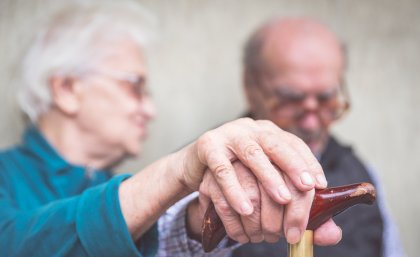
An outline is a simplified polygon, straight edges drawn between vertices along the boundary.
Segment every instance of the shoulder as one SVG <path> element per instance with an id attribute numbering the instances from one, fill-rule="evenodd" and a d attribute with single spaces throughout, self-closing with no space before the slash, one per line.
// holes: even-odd
<path id="1" fill-rule="evenodd" d="M 326 149 L 323 154 L 321 159 L 321 163 L 327 175 L 329 174 L 331 181 L 337 180 L 337 184 L 345 184 L 363 182 L 368 182 L 372 183 L 372 179 L 368 171 L 367 165 L 365 163 L 355 152 L 351 146 L 343 144 L 333 137 L 331 137 L 329 141 Z"/>
<path id="2" fill-rule="evenodd" d="M 16 168 L 13 168 L 14 164 L 17 160 L 15 157 L 18 152 L 19 152 L 19 148 L 18 146 L 14 146 L 9 148 L 0 150 L 0 187 L 4 189 L 10 187 L 10 183 L 16 173 Z"/>
<path id="3" fill-rule="evenodd" d="M 23 161 L 28 158 L 27 154 L 23 148 L 19 145 L 15 145 L 15 146 L 1 150 L 0 151 L 0 172 L 4 177 L 4 175 L 13 171 L 17 171 L 15 165 Z"/>

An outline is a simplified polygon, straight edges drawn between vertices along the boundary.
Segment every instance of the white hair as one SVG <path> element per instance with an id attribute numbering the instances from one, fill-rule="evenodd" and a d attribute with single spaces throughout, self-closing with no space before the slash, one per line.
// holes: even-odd
<path id="1" fill-rule="evenodd" d="M 51 105 L 51 95 L 48 83 L 52 76 L 75 76 L 87 71 L 97 65 L 101 58 L 105 57 L 107 50 L 97 44 L 127 37 L 141 47 L 145 46 L 153 36 L 152 29 L 156 22 L 152 15 L 137 3 L 131 1 L 99 2 L 77 2 L 73 0 L 60 11 L 55 14 L 38 34 L 23 60 L 22 66 L 20 87 L 18 93 L 18 100 L 21 108 L 28 116 L 32 122 L 36 122 L 40 115 L 48 111 Z"/>

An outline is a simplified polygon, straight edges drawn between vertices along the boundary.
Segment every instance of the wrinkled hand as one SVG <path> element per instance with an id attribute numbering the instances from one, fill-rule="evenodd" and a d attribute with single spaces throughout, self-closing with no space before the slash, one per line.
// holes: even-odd
<path id="1" fill-rule="evenodd" d="M 282 130 L 270 121 L 255 121 L 248 118 L 244 118 L 226 124 L 203 135 L 186 149 L 182 177 L 183 183 L 193 190 L 198 189 L 204 175 L 204 171 L 208 168 L 213 175 L 223 194 L 234 210 L 241 215 L 250 215 L 253 211 L 252 205 L 245 192 L 241 187 L 232 165 L 234 161 L 238 160 L 251 170 L 272 200 L 279 203 L 284 204 L 291 200 L 291 194 L 282 176 L 278 171 L 276 167 L 283 171 L 290 179 L 295 187 L 301 191 L 308 191 L 314 188 L 325 188 L 327 184 L 321 166 L 303 141 L 290 133 Z"/>
<path id="2" fill-rule="evenodd" d="M 232 164 L 234 161 L 239 161 L 248 168 L 260 188 L 265 189 L 257 191 L 262 194 L 261 200 L 263 205 L 273 206 L 274 202 L 280 204 L 288 204 L 292 198 L 292 194 L 280 170 L 290 179 L 290 185 L 293 185 L 295 201 L 290 204 L 286 213 L 293 213 L 295 209 L 299 210 L 293 215 L 285 215 L 286 236 L 290 242 L 297 241 L 306 221 L 310 206 L 308 199 L 312 197 L 314 187 L 325 188 L 327 184 L 321 167 L 318 162 L 304 142 L 292 134 L 282 130 L 270 121 L 255 121 L 248 118 L 244 118 L 226 124 L 205 134 L 185 150 L 182 182 L 192 190 L 197 190 L 202 181 L 206 168 L 211 173 L 213 181 L 217 185 L 227 204 L 222 204 L 217 207 L 222 213 L 223 219 L 227 220 L 229 215 L 234 215 L 227 212 L 234 212 L 243 219 L 245 224 L 253 224 L 252 220 L 258 219 L 252 216 L 255 210 L 254 190 L 243 188 Z M 261 228 L 253 228 L 247 225 L 241 228 L 229 229 L 230 235 L 242 242 L 249 240 L 254 241 L 261 241 L 262 237 L 258 231 L 264 231 L 266 240 L 273 241 L 278 238 L 281 225 L 277 222 L 274 226 L 263 224 Z M 283 207 L 277 207 L 263 212 L 261 218 L 274 217 L 270 212 L 278 214 L 284 212 Z M 242 232 L 249 236 L 241 237 Z M 306 209 L 299 209 L 305 206 Z M 306 205 L 302 205 L 303 201 Z"/>
<path id="3" fill-rule="evenodd" d="M 202 217 L 210 201 L 214 203 L 216 210 L 224 225 L 227 233 L 229 237 L 241 243 L 245 243 L 249 241 L 255 243 L 265 241 L 273 243 L 279 240 L 280 236 L 287 235 L 287 239 L 289 243 L 296 243 L 300 238 L 307 225 L 308 218 L 314 195 L 314 190 L 303 192 L 297 190 L 286 176 L 284 178 L 288 187 L 292 191 L 293 199 L 286 205 L 281 205 L 275 202 L 270 198 L 256 178 L 249 169 L 239 162 L 235 162 L 233 165 L 240 184 L 253 204 L 254 211 L 251 215 L 241 216 L 235 212 L 226 200 L 220 188 L 213 177 L 212 173 L 206 172 L 203 182 L 200 186 L 200 194 L 199 198 L 200 210 L 200 217 Z M 331 220 L 315 231 L 314 240 L 316 245 L 329 245 L 337 243 L 341 238 L 341 231 L 332 220 Z"/>

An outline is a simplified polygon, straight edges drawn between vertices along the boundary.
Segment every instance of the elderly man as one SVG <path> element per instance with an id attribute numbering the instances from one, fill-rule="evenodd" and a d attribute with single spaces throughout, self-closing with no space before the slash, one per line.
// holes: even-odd
<path id="1" fill-rule="evenodd" d="M 356 156 L 349 147 L 342 146 L 330 133 L 330 127 L 349 108 L 349 101 L 345 86 L 344 74 L 346 66 L 346 58 L 343 45 L 328 28 L 316 21 L 306 18 L 273 19 L 261 27 L 251 36 L 245 47 L 244 66 L 244 87 L 249 105 L 249 116 L 256 119 L 269 119 L 281 128 L 293 133 L 303 139 L 320 161 L 330 186 L 334 186 L 365 181 L 371 182 L 378 186 L 377 181 L 372 173 Z M 316 246 L 314 256 L 366 257 L 401 256 L 402 252 L 398 244 L 399 240 L 387 216 L 384 207 L 376 205 L 372 206 L 356 206 L 334 219 L 343 230 L 343 240 L 336 246 L 322 248 Z M 236 250 L 233 255 L 242 257 L 255 256 L 286 256 L 284 241 L 274 244 L 245 245 Z M 378 195 L 378 202 L 383 202 L 382 195 Z"/>
<path id="2" fill-rule="evenodd" d="M 133 176 L 125 175 L 111 176 L 110 169 L 125 157 L 141 153 L 142 142 L 147 134 L 146 124 L 155 116 L 154 108 L 146 89 L 146 73 L 142 47 L 145 43 L 144 11 L 134 3 L 122 1 L 115 4 L 66 6 L 64 11 L 56 15 L 38 35 L 25 58 L 20 91 L 20 105 L 32 122 L 25 133 L 21 144 L 0 153 L 0 245 L 2 255 L 9 256 L 154 256 L 158 252 L 158 256 L 203 256 L 200 244 L 194 240 L 200 236 L 203 211 L 210 200 L 214 202 L 230 236 L 240 242 L 261 241 L 266 234 L 269 240 L 278 239 L 281 229 L 288 228 L 287 239 L 292 242 L 299 240 L 300 234 L 306 224 L 314 187 L 323 188 L 326 184 L 322 169 L 310 151 L 300 140 L 269 122 L 243 119 L 229 123 L 207 133 L 186 147 L 153 163 Z M 317 231 L 316 241 L 321 244 L 333 244 L 341 238 L 340 229 L 330 220 Z M 158 219 L 173 203 L 199 189 L 203 193 L 199 199 L 185 200 L 165 214 L 157 226 Z M 295 206 L 294 215 L 285 211 L 283 227 L 283 215 L 270 216 L 269 213 L 279 213 L 280 204 Z M 259 191 L 250 198 L 250 188 L 240 186 L 245 181 Z M 261 217 L 272 218 L 277 230 L 268 227 Z M 291 182 L 284 180 L 277 167 L 281 169 Z M 225 255 L 222 248 L 212 256 Z M 269 206 L 262 206 L 260 202 L 269 200 Z"/>

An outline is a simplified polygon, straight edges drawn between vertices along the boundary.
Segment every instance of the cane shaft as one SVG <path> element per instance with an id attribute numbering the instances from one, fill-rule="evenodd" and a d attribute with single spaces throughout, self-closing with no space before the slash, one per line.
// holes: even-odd
<path id="1" fill-rule="evenodd" d="M 313 257 L 313 231 L 311 230 L 306 230 L 303 235 L 301 239 L 298 243 L 294 244 L 288 244 L 288 257 Z"/>

